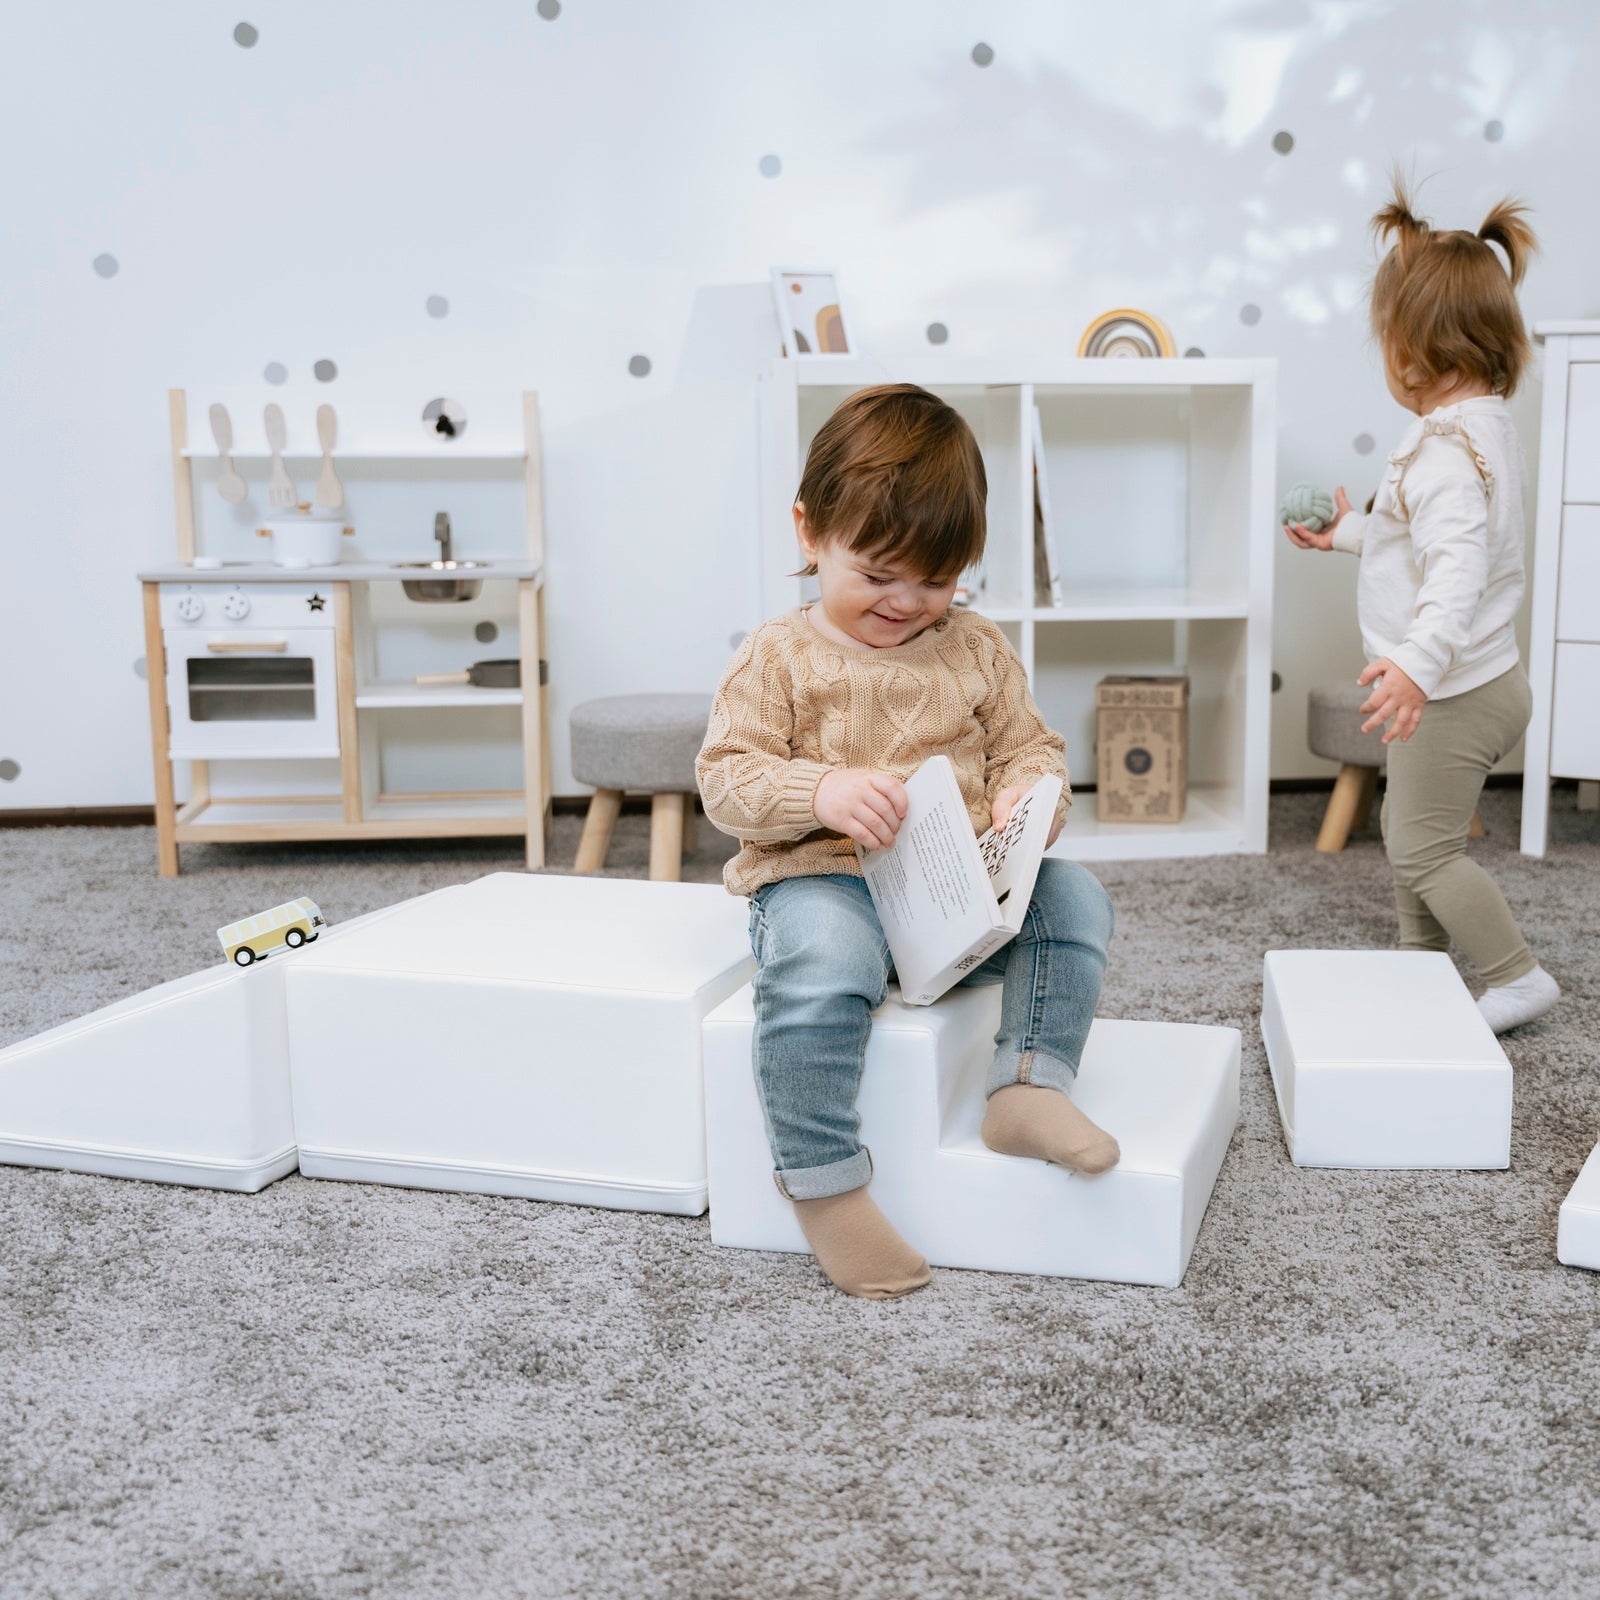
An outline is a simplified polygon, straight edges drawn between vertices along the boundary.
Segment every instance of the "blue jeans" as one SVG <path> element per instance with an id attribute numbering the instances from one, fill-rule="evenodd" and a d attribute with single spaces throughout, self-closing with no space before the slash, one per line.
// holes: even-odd
<path id="1" fill-rule="evenodd" d="M 854 1190 L 869 1182 L 871 1155 L 860 1143 L 856 1106 L 872 1012 L 883 1003 L 895 969 L 865 881 L 856 875 L 791 877 L 762 887 L 751 898 L 750 935 L 756 961 L 753 1065 L 781 1191 L 791 1199 L 817 1198 Z M 1003 983 L 1002 1014 L 985 1092 L 1021 1082 L 1067 1090 L 1074 1079 L 1098 1001 L 1113 927 L 1112 903 L 1101 884 L 1077 863 L 1046 857 L 1020 934 L 959 980 L 961 985 Z"/>

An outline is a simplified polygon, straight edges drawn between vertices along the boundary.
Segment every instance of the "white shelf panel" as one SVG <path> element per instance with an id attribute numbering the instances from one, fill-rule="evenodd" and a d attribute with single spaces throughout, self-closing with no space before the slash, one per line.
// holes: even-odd
<path id="1" fill-rule="evenodd" d="M 1067 603 L 1054 607 L 1027 607 L 980 603 L 969 608 L 998 621 L 1020 621 L 1026 618 L 1039 622 L 1062 621 L 1146 621 L 1199 619 L 1247 619 L 1250 603 L 1244 596 L 1213 596 L 1182 588 L 1130 587 L 1110 589 L 1081 589 L 1070 593 Z"/>
<path id="2" fill-rule="evenodd" d="M 374 823 L 398 821 L 437 821 L 502 819 L 512 821 L 526 817 L 526 803 L 521 793 L 507 793 L 444 797 L 392 795 L 382 797 L 369 808 L 367 820 Z"/>
<path id="3" fill-rule="evenodd" d="M 469 685 L 422 685 L 406 682 L 378 682 L 359 686 L 356 695 L 357 709 L 519 706 L 524 702 L 521 688 L 475 688 Z"/>
<path id="4" fill-rule="evenodd" d="M 1212 854 L 1244 853 L 1248 848 L 1243 824 L 1234 808 L 1220 792 L 1190 788 L 1184 820 L 1176 825 L 1099 823 L 1095 815 L 1095 795 L 1076 795 L 1060 837 L 1048 854 L 1083 862 L 1172 858 Z"/>
<path id="5" fill-rule="evenodd" d="M 799 387 L 850 387 L 889 381 L 910 381 L 934 390 L 966 386 L 983 387 L 1029 383 L 1037 389 L 1118 389 L 1135 392 L 1153 388 L 1183 389 L 1217 386 L 1249 386 L 1262 371 L 1262 364 L 1251 358 L 1181 358 L 1159 359 L 1071 358 L 1051 362 L 1042 369 L 1025 360 L 1017 363 L 980 357 L 886 358 L 825 356 L 773 363 L 777 371 L 793 366 Z"/>
<path id="6" fill-rule="evenodd" d="M 447 445 L 438 447 L 394 445 L 352 450 L 334 450 L 333 459 L 337 462 L 396 460 L 459 461 L 520 461 L 526 459 L 526 450 L 520 445 L 469 447 L 465 448 Z M 270 452 L 237 450 L 231 453 L 231 460 L 253 462 L 271 461 Z M 209 448 L 185 447 L 181 453 L 184 458 L 218 460 L 218 453 L 214 446 Z M 284 461 L 321 461 L 321 451 L 287 450 L 283 454 Z"/>

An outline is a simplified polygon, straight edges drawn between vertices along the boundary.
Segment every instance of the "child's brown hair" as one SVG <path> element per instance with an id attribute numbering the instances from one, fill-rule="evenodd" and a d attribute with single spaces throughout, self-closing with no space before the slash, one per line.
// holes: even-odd
<path id="1" fill-rule="evenodd" d="M 982 556 L 986 530 L 986 474 L 977 442 L 963 418 L 943 400 L 914 384 L 892 384 L 863 389 L 841 403 L 813 438 L 796 498 L 811 534 L 820 544 L 837 540 L 848 549 L 904 563 L 927 579 L 950 582 Z M 817 567 L 809 563 L 801 575 L 814 575 Z"/>
<path id="2" fill-rule="evenodd" d="M 1394 246 L 1379 264 L 1371 292 L 1371 324 L 1395 380 L 1410 395 L 1430 391 L 1447 373 L 1486 383 L 1494 394 L 1511 397 L 1530 359 L 1530 345 L 1515 293 L 1539 244 L 1525 219 L 1529 207 L 1510 197 L 1495 205 L 1475 235 L 1464 230 L 1436 231 L 1414 215 L 1406 183 L 1395 173 L 1392 200 L 1374 215 L 1371 226 L 1381 244 L 1394 235 Z M 1504 266 L 1490 246 L 1498 244 L 1507 257 Z"/>

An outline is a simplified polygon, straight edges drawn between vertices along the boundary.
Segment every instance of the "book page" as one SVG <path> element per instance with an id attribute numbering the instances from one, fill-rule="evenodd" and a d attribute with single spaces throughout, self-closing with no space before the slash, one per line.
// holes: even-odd
<path id="1" fill-rule="evenodd" d="M 1017 930 L 1031 895 L 1061 793 L 1061 780 L 1053 775 L 1045 775 L 1017 801 L 1002 831 L 990 829 L 978 839 L 979 852 L 990 878 L 990 884 L 1007 925 Z"/>

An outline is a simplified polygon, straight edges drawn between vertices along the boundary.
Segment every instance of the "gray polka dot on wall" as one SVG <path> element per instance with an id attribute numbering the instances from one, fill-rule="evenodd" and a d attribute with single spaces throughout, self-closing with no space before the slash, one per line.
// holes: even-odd
<path id="1" fill-rule="evenodd" d="M 1186 348 L 1183 354 L 1185 358 L 1203 358 L 1205 354 L 1204 350 L 1200 347 L 1196 346 Z"/>
<path id="2" fill-rule="evenodd" d="M 648 376 L 652 369 L 652 363 L 647 356 L 640 354 L 632 357 L 628 364 L 628 370 L 631 375 L 640 378 Z"/>
<path id="3" fill-rule="evenodd" d="M 314 363 L 313 372 L 316 379 L 321 382 L 331 382 L 337 379 L 338 369 L 336 363 L 328 359 L 321 359 Z"/>
<path id="4" fill-rule="evenodd" d="M 498 626 L 493 621 L 482 621 L 475 626 L 474 636 L 477 641 L 485 644 L 492 643 L 498 638 L 499 632 Z"/>
<path id="5" fill-rule="evenodd" d="M 1484 138 L 1490 142 L 1499 142 L 1503 137 L 1505 131 L 1503 123 L 1496 119 L 1486 123 L 1483 132 Z"/>
<path id="6" fill-rule="evenodd" d="M 119 270 L 119 263 L 117 258 L 109 253 L 102 253 L 94 258 L 92 266 L 97 275 L 107 279 L 115 276 Z"/>
<path id="7" fill-rule="evenodd" d="M 1351 445 L 1356 453 L 1364 456 L 1369 454 L 1375 449 L 1375 440 L 1373 436 L 1367 433 L 1361 433 L 1354 438 Z"/>
<path id="8" fill-rule="evenodd" d="M 562 9 L 561 0 L 538 0 L 537 11 L 539 16 L 548 21 L 552 21 L 559 17 Z"/>
<path id="9" fill-rule="evenodd" d="M 445 296 L 435 294 L 428 296 L 425 305 L 426 312 L 431 318 L 445 318 L 449 312 L 449 301 Z"/>
<path id="10" fill-rule="evenodd" d="M 1272 139 L 1272 148 L 1281 155 L 1287 155 L 1293 150 L 1295 141 L 1293 136 L 1290 132 L 1279 130 Z"/>
<path id="11" fill-rule="evenodd" d="M 991 46 L 983 42 L 979 42 L 972 47 L 971 58 L 974 63 L 980 67 L 986 67 L 993 62 L 995 54 Z"/>
<path id="12" fill-rule="evenodd" d="M 743 630 L 734 632 L 729 636 L 728 643 L 730 648 L 737 649 L 745 640 L 749 635 Z"/>
<path id="13" fill-rule="evenodd" d="M 0 781 L 14 782 L 20 775 L 21 769 L 19 763 L 10 759 L 0 760 Z"/>
<path id="14" fill-rule="evenodd" d="M 233 30 L 234 41 L 242 48 L 249 49 L 254 47 L 259 38 L 259 30 L 249 22 L 239 22 Z"/>
<path id="15" fill-rule="evenodd" d="M 1253 326 L 1261 322 L 1262 312 L 1256 304 L 1247 303 L 1240 308 L 1239 319 L 1245 326 Z"/>
<path id="16" fill-rule="evenodd" d="M 263 376 L 266 382 L 273 385 L 281 385 L 287 381 L 288 371 L 285 365 L 279 362 L 274 361 L 268 363 L 264 369 Z"/>
<path id="17" fill-rule="evenodd" d="M 926 327 L 926 336 L 929 343 L 936 345 L 946 344 L 949 337 L 947 326 L 940 322 L 933 322 Z"/>
<path id="18" fill-rule="evenodd" d="M 767 178 L 774 178 L 782 173 L 782 163 L 780 157 L 772 152 L 761 156 L 758 166 L 760 173 Z"/>
<path id="19" fill-rule="evenodd" d="M 133 662 L 133 670 L 136 676 L 142 680 L 148 680 L 148 663 L 146 657 L 140 656 Z"/>

